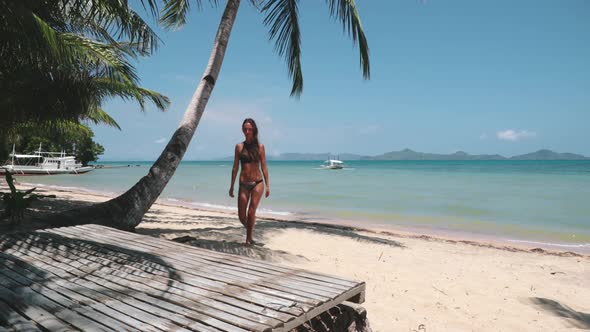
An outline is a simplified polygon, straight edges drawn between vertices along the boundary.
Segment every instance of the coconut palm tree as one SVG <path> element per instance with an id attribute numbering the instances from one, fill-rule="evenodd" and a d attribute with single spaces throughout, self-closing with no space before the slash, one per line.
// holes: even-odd
<path id="1" fill-rule="evenodd" d="M 161 193 L 179 165 L 195 132 L 218 78 L 228 44 L 230 35 L 240 4 L 240 0 L 226 0 L 225 9 L 222 15 L 207 67 L 178 127 L 159 157 L 150 169 L 147 175 L 140 179 L 135 185 L 122 195 L 103 203 L 57 215 L 52 221 L 60 225 L 77 224 L 84 222 L 98 223 L 123 229 L 132 230 L 140 223 L 144 215 Z M 275 49 L 280 56 L 285 58 L 289 75 L 292 80 L 291 96 L 299 96 L 303 90 L 303 78 L 300 60 L 301 48 L 298 6 L 300 0 L 249 0 L 255 6 L 265 15 L 264 24 L 269 27 L 269 36 L 275 43 Z M 368 79 L 370 75 L 369 58 L 369 49 L 354 0 L 325 0 L 330 9 L 331 16 L 337 18 L 354 43 L 358 43 L 360 54 L 360 63 L 364 78 Z M 168 27 L 175 28 L 184 25 L 191 0 L 164 0 L 161 21 Z M 201 0 L 193 0 L 197 7 L 202 7 Z M 210 0 L 213 5 L 217 4 L 217 0 Z"/>

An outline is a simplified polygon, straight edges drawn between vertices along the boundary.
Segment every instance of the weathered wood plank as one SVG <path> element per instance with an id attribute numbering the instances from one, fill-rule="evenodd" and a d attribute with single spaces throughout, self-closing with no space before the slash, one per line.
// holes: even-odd
<path id="1" fill-rule="evenodd" d="M 42 287 L 38 284 L 34 284 L 28 279 L 15 272 L 8 270 L 2 270 L 0 274 L 3 277 L 1 282 L 2 286 L 15 289 L 18 294 L 22 294 L 31 299 L 42 307 L 61 319 L 83 330 L 112 331 L 113 330 L 91 319 L 94 316 L 92 311 L 89 312 L 83 308 L 75 308 L 76 304 L 64 297 L 49 289 Z M 32 287 L 30 288 L 23 288 L 19 286 Z"/>
<path id="2" fill-rule="evenodd" d="M 172 324 L 164 325 L 158 321 L 158 316 L 146 315 L 140 310 L 126 303 L 120 301 L 107 298 L 103 296 L 99 296 L 95 299 L 105 305 L 103 306 L 97 306 L 93 308 L 115 319 L 135 327 L 139 328 L 143 331 L 149 331 L 176 330 Z M 42 270 L 60 277 L 65 280 L 69 280 L 60 285 L 66 287 L 72 291 L 77 292 L 83 295 L 87 295 L 93 291 L 85 287 L 74 286 L 73 282 L 75 282 L 71 276 L 71 274 L 55 268 L 47 264 L 43 261 L 32 258 L 35 254 L 27 256 L 19 256 L 19 258 L 26 258 L 29 263 Z M 155 321 L 157 326 L 148 324 Z M 18 255 L 22 253 L 18 252 L 11 252 Z M 40 256 L 41 260 L 46 257 Z M 133 319 L 129 318 L 130 315 Z"/>
<path id="3" fill-rule="evenodd" d="M 47 330 L 61 332 L 78 330 L 38 305 L 34 303 L 30 303 L 30 300 L 26 298 L 23 294 L 17 294 L 10 289 L 0 285 L 0 299 L 7 303 L 19 303 L 20 311 L 38 325 Z"/>
<path id="4" fill-rule="evenodd" d="M 345 300 L 350 300 L 361 303 L 364 301 L 364 291 L 365 287 L 364 283 L 356 283 L 358 284 L 354 287 L 354 291 L 349 291 L 344 294 Z M 124 232 L 112 232 L 118 234 Z M 123 238 L 120 239 L 124 240 L 128 240 L 129 239 Z M 130 237 L 134 237 L 133 234 L 130 234 Z M 134 241 L 135 244 L 139 244 L 138 243 Z M 110 232 L 109 235 L 113 235 Z M 127 233 L 124 234 L 127 235 Z"/>
<path id="5" fill-rule="evenodd" d="M 307 310 L 307 306 L 299 305 L 294 302 L 290 302 L 281 298 L 277 298 L 271 295 L 261 293 L 253 292 L 249 290 L 243 289 L 211 279 L 202 278 L 199 276 L 191 276 L 183 275 L 183 283 L 203 288 L 208 290 L 222 292 L 229 296 L 234 296 L 239 293 L 239 297 L 247 297 L 248 301 L 259 304 L 267 308 L 271 308 L 280 311 L 287 312 L 294 315 L 298 315 L 301 313 L 301 309 Z"/>
<path id="6" fill-rule="evenodd" d="M 273 293 L 281 296 L 286 297 L 292 300 L 312 305 L 316 305 L 329 299 L 331 297 L 323 297 L 308 293 L 300 290 L 266 282 L 264 278 L 260 278 L 252 277 L 246 274 L 233 271 L 227 271 L 220 269 L 212 263 L 207 261 L 197 264 L 194 258 L 189 262 L 173 255 L 159 252 L 136 243 L 132 244 L 121 244 L 117 241 L 106 237 L 100 239 L 105 243 L 113 244 L 118 243 L 120 247 L 131 248 L 145 252 L 154 254 L 159 253 L 162 257 L 171 258 L 175 268 L 178 269 L 183 268 L 188 269 L 190 274 L 196 274 L 203 277 L 235 284 L 241 286 L 255 284 L 279 291 L 285 293 Z"/>
<path id="7" fill-rule="evenodd" d="M 31 320 L 26 317 L 22 315 L 16 310 L 11 307 L 6 303 L 2 301 L 0 296 L 0 318 L 5 321 L 7 327 L 11 327 L 14 331 L 33 332 L 42 332 Z"/>
<path id="8" fill-rule="evenodd" d="M 326 295 L 329 296 L 337 290 L 346 290 L 349 286 L 344 286 L 324 281 L 315 280 L 307 277 L 299 276 L 297 270 L 288 270 L 284 272 L 278 272 L 272 269 L 249 264 L 249 262 L 242 260 L 242 256 L 231 255 L 230 257 L 221 257 L 197 251 L 191 250 L 195 247 L 184 244 L 182 245 L 191 249 L 183 251 L 183 255 L 189 256 L 189 257 L 207 262 L 213 262 L 232 271 L 243 272 L 247 272 L 253 276 L 263 276 L 261 277 L 275 276 L 282 279 L 294 281 L 292 283 L 304 285 L 305 289 L 310 289 L 312 294 Z M 159 250 L 165 250 L 169 249 L 177 251 L 174 247 L 177 243 L 168 240 L 160 241 L 138 242 L 139 238 L 133 236 L 128 238 L 116 232 L 116 235 L 123 239 Z"/>
<path id="9" fill-rule="evenodd" d="M 184 297 L 186 291 L 191 291 L 184 288 L 178 288 L 174 285 L 169 285 L 169 280 L 155 280 L 151 277 L 159 277 L 156 275 L 149 275 L 140 270 L 136 270 L 140 275 L 139 277 L 126 273 L 122 273 L 123 277 L 129 280 L 145 284 L 147 279 L 153 290 L 143 290 L 150 294 L 153 293 L 157 294 L 160 291 L 165 291 L 172 294 L 181 296 L 182 298 L 177 298 L 176 301 L 193 300 L 197 300 L 201 303 L 207 304 L 211 306 L 254 321 L 265 324 L 274 325 L 280 325 L 282 321 L 261 315 L 202 296 L 196 293 L 192 298 Z M 69 264 L 82 263 L 88 266 L 92 265 L 97 266 L 101 265 L 100 270 L 101 275 L 105 277 L 113 276 L 117 276 L 121 273 L 120 269 L 125 267 L 123 265 L 110 261 L 97 263 L 80 256 L 78 250 L 68 248 L 63 245 L 59 244 L 59 246 L 49 249 L 52 252 L 57 252 L 76 261 Z M 285 321 L 293 319 L 293 315 L 282 314 L 281 317 L 285 318 Z M 254 308 L 260 312 L 265 308 L 249 304 L 249 308 Z M 217 293 L 213 293 L 219 297 L 221 294 Z M 92 275 L 97 276 L 96 272 Z"/>
<path id="10" fill-rule="evenodd" d="M 305 307 L 297 303 L 315 306 L 329 299 L 325 298 L 321 301 L 298 295 L 284 289 L 277 289 L 281 286 L 274 286 L 266 284 L 260 285 L 250 283 L 241 281 L 241 277 L 233 276 L 229 274 L 225 275 L 216 272 L 216 267 L 211 264 L 196 267 L 190 264 L 180 260 L 174 260 L 174 268 L 179 271 L 185 272 L 189 275 L 196 275 L 214 280 L 222 281 L 242 288 L 263 293 L 267 295 L 271 295 L 297 302 L 294 306 Z M 134 248 L 139 251 L 156 254 L 158 252 L 143 250 L 138 246 L 126 244 L 119 241 L 108 238 L 108 236 L 102 237 L 99 235 L 93 235 L 92 238 L 98 238 L 105 243 L 118 245 L 117 250 L 129 249 Z M 82 234 L 71 235 L 82 238 L 89 238 L 89 236 Z M 171 258 L 166 253 L 159 253 L 161 256 Z"/>
<path id="11" fill-rule="evenodd" d="M 150 324 L 161 330 L 168 331 L 188 331 L 178 325 L 167 319 L 168 317 L 177 318 L 173 313 L 164 313 L 164 316 L 153 314 L 162 314 L 162 310 L 155 312 L 153 307 L 126 294 L 122 293 L 111 299 L 105 298 L 104 295 L 99 296 L 98 300 L 120 312 L 115 318 L 120 319 L 129 312 L 137 319 Z M 43 265 L 44 269 L 58 275 L 65 276 L 69 276 L 72 272 L 83 275 L 89 271 L 79 271 L 73 268 L 67 270 L 69 266 L 51 258 L 46 260 L 49 264 L 41 262 L 35 262 L 39 265 Z M 87 293 L 92 287 L 101 288 L 102 286 L 97 284 L 91 285 L 85 285 L 78 279 L 70 278 L 70 281 L 86 287 L 84 288 L 73 288 L 74 291 L 84 291 Z M 30 246 L 27 251 L 27 255 L 34 256 L 36 248 Z M 187 320 L 183 320 L 180 324 L 187 323 Z"/>
<path id="12" fill-rule="evenodd" d="M 101 303 L 96 301 L 90 297 L 83 295 L 85 293 L 78 289 L 79 293 L 72 291 L 66 287 L 63 287 L 64 284 L 71 287 L 71 283 L 60 279 L 46 279 L 44 275 L 39 275 L 40 271 L 32 271 L 20 266 L 14 264 L 8 268 L 5 261 L 4 265 L 0 265 L 0 274 L 5 269 L 9 268 L 12 272 L 17 273 L 22 277 L 22 282 L 27 283 L 28 286 L 34 285 L 38 289 L 47 288 L 62 296 L 61 299 L 53 299 L 71 310 L 75 310 L 90 318 L 107 326 L 111 329 L 117 331 L 139 331 L 133 326 L 142 327 L 142 323 L 134 320 L 131 321 L 124 319 L 131 323 L 125 324 L 110 317 L 114 315 L 117 316 L 121 313 L 115 313 L 111 310 L 107 310 L 105 315 L 102 310 L 96 308 L 99 307 L 104 307 Z M 84 306 L 81 308 L 76 308 L 80 305 Z M 63 298 L 64 295 L 68 299 Z M 32 283 L 37 281 L 37 284 Z"/>
<path id="13" fill-rule="evenodd" d="M 12 287 L 27 293 L 24 294 L 32 294 L 33 290 L 36 294 L 32 296 L 40 295 L 45 298 L 38 297 L 44 307 L 58 317 L 66 321 L 71 321 L 71 324 L 83 330 L 110 331 L 115 331 L 115 330 L 100 323 L 101 318 L 104 319 L 102 315 L 98 314 L 93 310 L 81 306 L 56 292 L 41 285 L 33 282 L 29 279 L 13 271 L 3 269 L 0 273 L 3 277 L 9 278 L 17 283 L 8 282 Z M 17 288 L 21 286 L 29 287 L 31 288 Z"/>
<path id="14" fill-rule="evenodd" d="M 137 242 L 129 243 L 121 243 L 110 233 L 107 235 L 96 235 L 92 238 L 100 238 L 101 241 L 112 244 L 117 243 L 122 246 L 149 253 L 158 253 L 163 256 L 174 260 L 176 267 L 181 266 L 189 268 L 198 268 L 201 270 L 205 270 L 213 276 L 220 278 L 232 278 L 244 285 L 244 278 L 253 284 L 263 286 L 267 288 L 288 293 L 287 298 L 300 302 L 307 302 L 313 305 L 317 305 L 330 299 L 339 294 L 337 291 L 333 291 L 329 294 L 323 295 L 319 295 L 317 291 L 308 287 L 303 283 L 293 285 L 290 282 L 275 278 L 266 278 L 251 276 L 251 271 L 243 268 L 241 273 L 235 271 L 227 268 L 222 262 L 217 262 L 202 260 L 205 263 L 197 266 L 193 261 L 202 259 L 195 257 L 191 257 L 192 261 L 188 262 L 177 255 L 168 251 L 159 251 L 146 245 Z M 81 234 L 75 234 L 75 236 L 85 236 Z M 287 279 L 287 275 L 282 278 Z"/>
<path id="15" fill-rule="evenodd" d="M 359 285 L 362 285 L 363 291 L 357 294 L 352 295 L 347 298 L 348 300 L 353 301 L 360 302 L 364 301 L 364 283 L 363 283 Z"/>
<path id="16" fill-rule="evenodd" d="M 101 294 L 105 294 L 126 303 L 143 311 L 136 313 L 136 317 L 145 317 L 142 320 L 150 323 L 166 331 L 170 330 L 181 331 L 185 331 L 181 326 L 186 326 L 192 323 L 189 319 L 183 317 L 188 316 L 191 318 L 222 329 L 228 331 L 244 332 L 247 330 L 239 328 L 239 324 L 246 325 L 253 330 L 264 331 L 268 329 L 261 325 L 249 324 L 239 317 L 226 317 L 230 322 L 228 323 L 209 316 L 190 311 L 178 306 L 167 303 L 156 298 L 151 297 L 139 292 L 131 292 L 127 294 L 117 293 L 123 289 L 130 290 L 126 287 L 118 287 L 104 279 L 96 278 L 79 268 L 69 269 L 68 273 L 75 273 L 78 277 L 93 280 L 95 284 L 87 283 L 81 279 L 71 280 L 75 283 L 83 285 L 91 289 L 97 289 Z M 52 267 L 45 266 L 45 269 L 54 273 L 58 273 L 57 267 L 65 268 L 61 262 L 70 263 L 74 261 L 65 257 L 60 257 L 60 265 L 55 261 L 49 262 Z M 115 292 L 105 293 L 104 287 L 110 288 Z M 32 246 L 27 249 L 34 252 L 37 248 Z M 113 301 L 101 299 L 107 305 Z M 161 309 L 154 310 L 153 305 L 157 306 Z M 182 316 L 176 313 L 182 311 Z M 159 316 L 152 316 L 156 314 Z"/>
<path id="17" fill-rule="evenodd" d="M 0 255 L 0 284 L 0 311 L 3 303 L 10 308 L 9 301 L 28 293 L 27 300 L 46 301 L 41 307 L 38 302 L 29 304 L 17 316 L 35 328 L 37 323 L 42 330 L 53 323 L 58 329 L 92 329 L 117 330 L 135 327 L 142 330 L 245 331 L 286 331 L 295 327 L 345 300 L 354 299 L 364 301 L 365 284 L 319 273 L 287 268 L 276 264 L 207 250 L 152 237 L 114 230 L 103 226 L 86 225 L 35 232 L 23 235 L 0 236 L 0 245 L 8 249 Z M 42 326 L 28 314 L 34 314 L 41 318 L 46 312 L 50 320 Z M 22 294 L 11 293 L 7 286 L 16 287 Z M 68 322 L 76 317 L 82 317 L 72 326 Z M 57 308 L 56 313 L 44 310 Z M 139 328 L 134 322 L 145 325 Z"/>
<path id="18" fill-rule="evenodd" d="M 231 328 L 230 326 L 216 321 L 211 321 L 211 318 L 228 322 L 236 326 L 240 326 L 247 329 L 265 331 L 267 327 L 256 322 L 252 322 L 235 315 L 227 314 L 223 311 L 203 305 L 197 304 L 191 301 L 190 306 L 193 311 L 182 308 L 168 303 L 157 298 L 146 298 L 143 293 L 150 290 L 137 282 L 135 287 L 124 279 L 118 279 L 113 280 L 126 289 L 139 290 L 140 292 L 130 294 L 134 297 L 148 303 L 167 309 L 172 313 L 182 312 L 183 316 L 193 315 L 190 317 L 197 318 L 211 325 L 220 324 L 225 328 Z M 88 274 L 84 276 L 87 279 L 92 280 L 98 284 L 111 288 L 115 288 L 119 286 L 113 287 L 114 283 L 106 282 L 107 279 L 94 279 L 99 274 L 105 278 L 109 278 L 107 274 L 101 273 L 96 269 L 97 263 L 87 271 L 92 273 L 92 277 Z M 76 269 L 84 271 L 89 267 L 80 264 L 80 259 L 62 256 L 58 258 L 60 262 L 76 267 Z M 184 325 L 189 323 L 186 321 L 179 321 L 177 316 L 167 316 L 167 318 L 175 317 L 175 322 Z M 251 319 L 254 315 L 242 310 L 240 314 L 246 313 Z M 61 254 L 70 256 L 70 253 L 61 252 Z M 143 282 L 149 284 L 151 280 L 147 279 Z M 278 324 L 283 324 L 279 321 L 274 322 Z M 55 248 L 50 249 L 55 253 Z M 204 314 L 199 316 L 198 312 Z M 184 304 L 189 303 L 184 300 Z M 237 311 L 233 307 L 232 311 Z M 179 298 L 174 299 L 179 300 Z"/>
<path id="19" fill-rule="evenodd" d="M 332 284 L 336 287 L 352 287 L 358 284 L 358 282 L 343 279 L 318 272 L 311 272 L 303 270 L 284 267 L 277 264 L 241 256 L 226 254 L 171 241 L 154 237 L 150 237 L 154 239 L 150 244 L 155 244 L 175 247 L 174 246 L 179 245 L 185 248 L 190 252 L 196 252 L 200 254 L 204 257 L 211 257 L 221 259 L 240 264 L 245 264 L 254 267 L 264 269 L 260 271 L 269 273 L 273 271 L 284 274 L 290 274 L 294 277 L 301 277 L 305 278 L 312 283 L 316 281 L 322 283 Z M 77 233 L 83 230 L 87 232 L 95 232 L 99 229 L 103 229 L 103 232 L 114 232 L 116 236 L 121 236 L 127 239 L 135 238 L 140 239 L 146 235 L 135 234 L 127 232 L 122 232 L 111 229 L 104 230 L 105 226 L 91 225 L 83 225 L 75 227 L 77 229 L 67 228 L 63 228 Z"/>
<path id="20" fill-rule="evenodd" d="M 308 283 L 310 285 L 326 286 L 332 289 L 338 289 L 345 290 L 358 284 L 359 283 L 340 279 L 335 277 L 319 274 L 311 273 L 299 270 L 286 268 L 259 260 L 254 260 L 246 257 L 233 255 L 228 257 L 226 254 L 200 248 L 184 244 L 180 244 L 186 248 L 188 253 L 198 253 L 200 257 L 209 257 L 221 263 L 238 266 L 249 265 L 250 269 L 268 274 L 282 276 L 286 275 L 290 278 Z M 178 243 L 158 238 L 145 244 L 162 248 L 168 248 L 177 249 Z M 134 234 L 126 232 L 115 232 L 111 235 L 129 240 L 134 239 L 141 239 L 142 235 Z M 85 225 L 80 228 L 88 228 L 93 229 L 97 227 L 96 225 Z"/>

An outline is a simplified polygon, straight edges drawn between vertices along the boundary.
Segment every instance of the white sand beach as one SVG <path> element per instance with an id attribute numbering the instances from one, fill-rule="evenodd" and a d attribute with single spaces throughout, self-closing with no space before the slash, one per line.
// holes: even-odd
<path id="1" fill-rule="evenodd" d="M 374 331 L 571 331 L 590 329 L 590 256 L 586 255 L 510 246 L 500 243 L 489 243 L 473 238 L 459 241 L 392 230 L 383 232 L 292 221 L 262 219 L 258 221 L 254 238 L 263 245 L 248 247 L 242 246 L 244 231 L 235 214 L 199 210 L 156 203 L 137 229 L 138 233 L 170 239 L 186 236 L 193 238 L 188 243 L 199 247 L 277 262 L 292 267 L 322 272 L 366 282 L 367 291 L 364 306 L 367 310 L 370 324 Z M 106 200 L 106 196 L 66 189 L 41 188 L 42 193 L 58 195 L 56 199 L 44 199 L 34 205 L 39 212 L 58 211 L 80 205 Z"/>

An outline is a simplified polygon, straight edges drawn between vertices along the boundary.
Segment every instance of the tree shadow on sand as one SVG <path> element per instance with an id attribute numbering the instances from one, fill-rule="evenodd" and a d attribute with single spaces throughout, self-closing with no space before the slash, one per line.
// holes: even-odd
<path id="1" fill-rule="evenodd" d="M 77 239 L 46 232 L 29 232 L 0 236 L 0 325 L 18 330 L 36 330 L 40 327 L 50 330 L 68 328 L 110 327 L 118 326 L 125 329 L 140 327 L 143 323 L 130 319 L 127 323 L 115 322 L 108 315 L 118 310 L 127 309 L 130 315 L 141 311 L 132 304 L 149 299 L 166 298 L 170 288 L 175 287 L 182 281 L 181 276 L 168 263 L 158 256 L 93 241 Z M 142 288 L 128 282 L 135 276 L 150 276 L 166 280 L 159 289 L 145 292 Z M 105 306 L 105 298 L 117 299 L 117 308 Z M 93 311 L 93 317 L 83 313 L 89 310 Z M 30 320 L 37 321 L 38 326 Z"/>
<path id="2" fill-rule="evenodd" d="M 380 237 L 361 234 L 354 228 L 341 226 L 302 222 L 282 221 L 267 220 L 263 219 L 257 221 L 255 235 L 256 244 L 252 246 L 243 245 L 245 230 L 236 218 L 188 216 L 179 221 L 171 221 L 174 223 L 189 226 L 185 229 L 155 228 L 137 228 L 138 233 L 147 235 L 158 236 L 206 249 L 276 262 L 306 260 L 304 256 L 290 254 L 284 251 L 265 248 L 264 243 L 279 231 L 289 229 L 296 229 L 310 231 L 314 233 L 336 236 L 352 239 L 357 241 L 401 248 L 405 247 L 402 243 Z M 157 212 L 152 212 L 151 216 L 147 216 L 144 222 L 158 222 L 162 219 L 168 219 L 168 214 L 160 219 Z M 216 226 L 196 228 L 190 226 L 201 222 L 213 222 Z"/>
<path id="3" fill-rule="evenodd" d="M 549 312 L 556 316 L 564 318 L 569 324 L 576 328 L 585 329 L 590 329 L 590 314 L 576 311 L 556 301 L 550 299 L 544 298 L 534 297 L 529 299 L 533 304 L 539 307 L 544 310 Z"/>

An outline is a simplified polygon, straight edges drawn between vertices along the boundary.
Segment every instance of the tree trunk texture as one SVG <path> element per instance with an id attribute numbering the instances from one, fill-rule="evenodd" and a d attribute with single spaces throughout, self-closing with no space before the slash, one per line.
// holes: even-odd
<path id="1" fill-rule="evenodd" d="M 182 159 L 195 132 L 219 75 L 231 32 L 241 0 L 228 0 L 219 26 L 207 67 L 179 126 L 157 160 L 144 177 L 125 193 L 108 201 L 83 208 L 68 211 L 54 215 L 48 218 L 48 222 L 55 226 L 63 226 L 92 223 L 105 225 L 125 230 L 132 230 L 141 222 L 142 218 L 159 196 L 175 172 Z"/>

